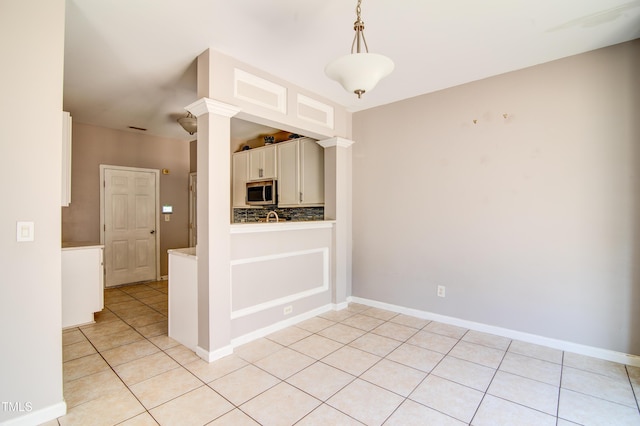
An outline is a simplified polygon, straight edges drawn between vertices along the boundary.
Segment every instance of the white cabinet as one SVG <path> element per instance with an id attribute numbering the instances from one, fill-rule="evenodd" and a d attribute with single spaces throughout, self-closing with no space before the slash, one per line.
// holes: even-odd
<path id="1" fill-rule="evenodd" d="M 299 141 L 300 147 L 299 151 L 300 159 L 300 190 L 301 194 L 300 201 L 302 205 L 324 205 L 324 148 L 317 144 L 316 140 L 304 138 Z"/>
<path id="2" fill-rule="evenodd" d="M 250 207 L 246 203 L 246 182 L 253 181 L 276 178 L 277 165 L 276 160 L 276 146 L 266 146 L 245 151 L 234 153 L 232 157 L 232 204 L 234 208 L 243 208 Z"/>
<path id="3" fill-rule="evenodd" d="M 272 146 L 267 146 L 253 149 L 248 151 L 249 162 L 249 166 L 248 180 L 253 181 L 251 180 L 271 179 L 276 178 L 276 146 L 270 145 Z"/>
<path id="4" fill-rule="evenodd" d="M 299 169 L 298 154 L 299 144 L 296 142 L 283 142 L 278 145 L 278 206 L 285 206 L 298 205 L 300 197 L 299 194 L 298 179 Z"/>
<path id="5" fill-rule="evenodd" d="M 62 328 L 77 326 L 94 322 L 94 313 L 102 310 L 104 306 L 103 255 L 103 245 L 98 245 L 88 246 L 62 248 Z"/>
<path id="6" fill-rule="evenodd" d="M 302 138 L 278 144 L 278 185 L 278 207 L 319 206 L 324 205 L 324 149 L 311 138 Z"/>
<path id="7" fill-rule="evenodd" d="M 249 206 L 246 203 L 246 184 L 248 176 L 248 165 L 249 158 L 247 150 L 242 152 L 234 153 L 232 157 L 232 204 L 234 208 L 244 208 Z"/>
<path id="8" fill-rule="evenodd" d="M 197 259 L 194 246 L 193 248 L 169 250 L 168 307 L 168 336 L 179 342 L 195 352 L 198 342 L 198 299 L 197 276 Z"/>

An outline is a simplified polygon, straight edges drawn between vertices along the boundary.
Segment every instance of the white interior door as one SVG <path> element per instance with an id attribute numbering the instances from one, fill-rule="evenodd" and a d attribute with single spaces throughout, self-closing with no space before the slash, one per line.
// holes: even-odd
<path id="1" fill-rule="evenodd" d="M 194 172 L 189 174 L 189 247 L 195 247 L 197 243 L 197 173 Z"/>
<path id="2" fill-rule="evenodd" d="M 157 172 L 115 168 L 104 168 L 104 200 L 103 204 L 105 263 L 105 286 L 109 287 L 122 284 L 154 280 L 157 275 L 157 224 L 156 220 L 157 196 Z"/>

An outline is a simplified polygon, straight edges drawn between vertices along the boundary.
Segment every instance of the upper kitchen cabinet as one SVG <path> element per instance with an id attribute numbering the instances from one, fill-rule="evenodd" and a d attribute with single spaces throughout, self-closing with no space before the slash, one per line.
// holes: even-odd
<path id="1" fill-rule="evenodd" d="M 278 152 L 278 207 L 324 206 L 324 149 L 311 138 L 301 138 L 277 144 Z"/>
<path id="2" fill-rule="evenodd" d="M 277 153 L 276 146 L 272 145 L 253 149 L 248 152 L 249 171 L 248 178 L 250 181 L 266 179 L 272 179 L 276 178 L 277 168 Z"/>
<path id="3" fill-rule="evenodd" d="M 249 206 L 246 203 L 246 184 L 248 177 L 249 152 L 243 150 L 242 152 L 234 153 L 232 157 L 232 200 L 234 208 L 244 208 Z"/>

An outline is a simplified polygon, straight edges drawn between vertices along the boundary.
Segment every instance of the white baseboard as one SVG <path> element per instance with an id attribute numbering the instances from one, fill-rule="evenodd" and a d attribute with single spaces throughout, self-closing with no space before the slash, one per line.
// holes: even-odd
<path id="1" fill-rule="evenodd" d="M 196 348 L 196 354 L 202 359 L 210 363 L 216 360 L 232 354 L 233 352 L 233 347 L 229 345 L 210 352 L 198 346 Z"/>
<path id="2" fill-rule="evenodd" d="M 348 307 L 348 301 L 340 304 L 329 304 L 279 322 L 235 338 L 231 340 L 231 344 L 212 352 L 210 352 L 198 346 L 195 352 L 200 358 L 208 362 L 211 362 L 233 353 L 234 348 L 258 339 L 296 324 L 331 310 L 339 310 Z"/>
<path id="3" fill-rule="evenodd" d="M 24 415 L 0 422 L 0 426 L 27 426 L 38 425 L 58 418 L 65 415 L 67 411 L 66 403 L 63 401 L 44 408 L 32 411 Z"/>
<path id="4" fill-rule="evenodd" d="M 332 310 L 337 311 L 345 309 L 348 307 L 349 301 L 344 301 L 346 302 L 336 303 L 332 304 Z"/>
<path id="5" fill-rule="evenodd" d="M 241 336 L 232 339 L 231 344 L 234 348 L 258 339 L 275 332 L 296 324 L 303 321 L 314 317 L 333 309 L 331 304 L 329 304 L 290 318 Z"/>
<path id="6" fill-rule="evenodd" d="M 350 296 L 348 301 L 395 312 L 412 316 L 423 319 L 436 321 L 461 327 L 476 331 L 483 332 L 544 346 L 619 363 L 637 367 L 640 367 L 640 356 L 574 343 L 504 328 L 442 315 L 433 313 L 372 300 Z"/>

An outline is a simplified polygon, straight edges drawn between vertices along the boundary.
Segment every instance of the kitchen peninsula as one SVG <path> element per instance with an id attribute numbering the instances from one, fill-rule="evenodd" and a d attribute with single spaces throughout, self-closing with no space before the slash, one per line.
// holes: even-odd
<path id="1" fill-rule="evenodd" d="M 332 260 L 335 248 L 333 235 L 335 220 L 318 221 L 253 223 L 231 224 L 229 228 L 231 240 L 231 329 L 232 345 L 239 345 L 280 327 L 288 321 L 296 322 L 329 310 L 331 302 Z M 195 350 L 197 331 L 197 249 L 169 250 L 169 336 Z"/>
<path id="2" fill-rule="evenodd" d="M 345 308 L 350 290 L 351 230 L 351 140 L 345 139 L 350 133 L 350 114 L 341 106 L 212 50 L 207 50 L 198 57 L 198 95 L 202 98 L 184 108 L 197 117 L 199 125 L 197 140 L 197 290 L 197 354 L 204 360 L 212 361 L 231 354 L 235 347 L 326 311 Z M 272 209 L 319 207 L 324 213 L 313 220 L 266 223 L 234 222 L 234 209 L 259 209 L 265 218 Z M 242 120 L 268 127 L 268 132 L 288 129 L 288 137 L 249 142 L 233 139 L 234 120 Z M 296 138 L 290 131 L 310 136 Z M 168 280 L 171 287 L 172 270 Z"/>

